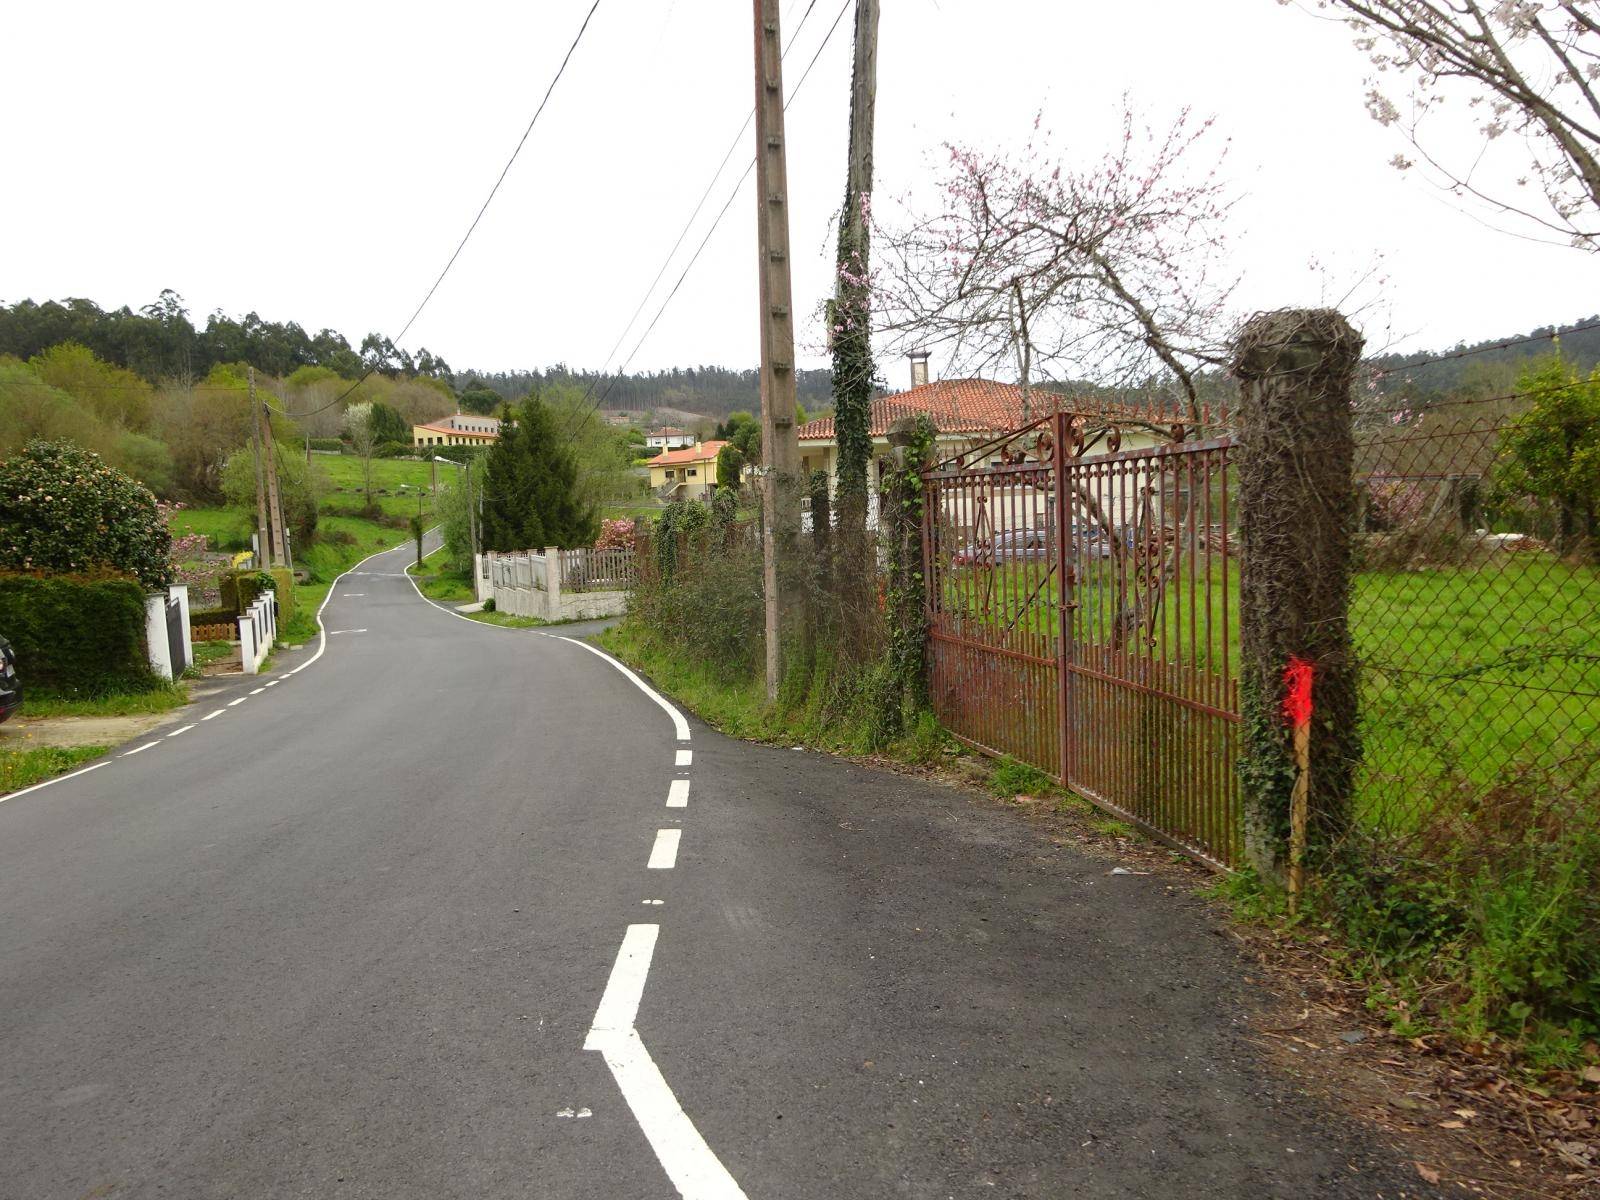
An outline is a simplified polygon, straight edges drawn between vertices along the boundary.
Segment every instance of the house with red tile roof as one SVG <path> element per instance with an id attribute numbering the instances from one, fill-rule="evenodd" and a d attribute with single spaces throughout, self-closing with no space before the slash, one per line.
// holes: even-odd
<path id="1" fill-rule="evenodd" d="M 927 380 L 926 363 L 913 355 L 911 389 L 876 398 L 871 402 L 869 429 L 873 447 L 869 476 L 869 495 L 874 499 L 892 456 L 887 432 L 900 417 L 928 415 L 936 428 L 936 454 L 941 460 L 971 451 L 1004 431 L 1013 429 L 1058 408 L 1100 418 L 1122 416 L 1131 421 L 1150 420 L 1150 414 L 1098 401 L 1077 401 L 1053 392 L 1032 389 L 1025 421 L 1022 391 L 1018 385 L 983 379 Z M 828 473 L 831 493 L 837 481 L 837 449 L 834 419 L 830 416 L 806 422 L 797 431 L 804 475 L 820 469 Z M 1122 450 L 1157 444 L 1157 434 L 1126 427 L 1120 432 Z"/>
<path id="2" fill-rule="evenodd" d="M 724 440 L 712 440 L 681 449 L 664 451 L 647 461 L 652 491 L 666 500 L 709 499 L 718 484 L 716 459 L 721 449 L 728 443 Z"/>

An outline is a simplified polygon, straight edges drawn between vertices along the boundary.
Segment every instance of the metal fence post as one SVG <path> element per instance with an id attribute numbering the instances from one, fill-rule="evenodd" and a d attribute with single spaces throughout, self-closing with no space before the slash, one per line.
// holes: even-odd
<path id="1" fill-rule="evenodd" d="M 1070 419 L 1067 413 L 1056 412 L 1050 424 L 1054 509 L 1053 552 L 1058 588 L 1057 614 L 1058 618 L 1056 660 L 1060 771 L 1060 781 L 1063 787 L 1070 787 L 1076 744 L 1072 663 L 1073 659 L 1072 630 L 1073 611 L 1072 564 L 1068 551 L 1072 541 L 1071 506 L 1068 502 L 1068 447 Z"/>

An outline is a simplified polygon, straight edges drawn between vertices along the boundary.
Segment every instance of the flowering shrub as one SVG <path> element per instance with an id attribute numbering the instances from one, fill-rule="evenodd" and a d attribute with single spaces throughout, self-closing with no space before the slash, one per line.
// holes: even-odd
<path id="1" fill-rule="evenodd" d="M 24 571 L 77 572 L 99 569 L 131 574 L 147 589 L 165 588 L 172 579 L 172 568 L 168 555 L 172 539 L 151 492 L 130 477 L 106 465 L 98 455 L 70 443 L 35 440 L 0 465 L 0 568 Z"/>
<path id="2" fill-rule="evenodd" d="M 594 547 L 598 549 L 632 548 L 635 542 L 635 522 L 630 519 L 606 519 L 601 522 L 601 530 Z"/>
<path id="3" fill-rule="evenodd" d="M 215 591 L 218 568 L 215 563 L 207 561 L 208 539 L 206 535 L 189 530 L 173 537 L 168 552 L 168 558 L 174 582 L 188 585 L 192 591 Z M 157 501 L 157 511 L 163 523 L 170 529 L 172 516 L 184 507 L 181 503 L 168 503 Z"/>

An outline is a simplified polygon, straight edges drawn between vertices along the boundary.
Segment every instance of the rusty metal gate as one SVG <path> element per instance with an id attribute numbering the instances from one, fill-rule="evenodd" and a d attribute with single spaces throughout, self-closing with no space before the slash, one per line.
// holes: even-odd
<path id="1" fill-rule="evenodd" d="M 1101 807 L 1211 865 L 1231 866 L 1240 851 L 1235 762 L 1239 711 L 1235 676 L 1238 587 L 1229 495 L 1231 440 L 1183 441 L 1182 426 L 1163 429 L 1166 442 L 1121 450 L 1132 431 L 1064 411 L 996 439 L 925 473 L 924 539 L 931 701 L 941 722 L 969 746 L 1034 765 Z"/>

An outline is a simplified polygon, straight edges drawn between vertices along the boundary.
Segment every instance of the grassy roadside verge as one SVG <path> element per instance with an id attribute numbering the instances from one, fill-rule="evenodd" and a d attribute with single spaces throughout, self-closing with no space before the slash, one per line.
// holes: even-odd
<path id="1" fill-rule="evenodd" d="M 476 599 L 470 575 L 451 570 L 445 560 L 443 548 L 441 547 L 423 558 L 422 571 L 418 570 L 414 562 L 405 569 L 415 580 L 422 594 L 429 599 L 448 604 L 469 603 Z"/>
<path id="2" fill-rule="evenodd" d="M 69 771 L 105 753 L 107 746 L 81 746 L 77 747 L 42 747 L 13 750 L 0 750 L 0 794 L 16 791 Z"/>
<path id="3" fill-rule="evenodd" d="M 94 698 L 70 698 L 26 692 L 19 715 L 26 718 L 83 717 L 113 717 L 165 712 L 183 706 L 189 699 L 187 690 L 179 684 L 168 684 L 147 691 L 115 694 Z"/>
<path id="4" fill-rule="evenodd" d="M 911 766 L 925 766 L 961 752 L 928 712 L 923 714 L 905 735 L 885 743 L 871 729 L 874 714 L 858 704 L 835 712 L 837 698 L 827 692 L 827 681 L 819 676 L 792 696 L 781 696 L 775 704 L 766 700 L 761 679 L 730 679 L 664 645 L 634 622 L 626 619 L 595 637 L 595 642 L 648 677 L 663 691 L 725 734 L 747 740 L 804 746 L 846 756 L 871 756 Z"/>

